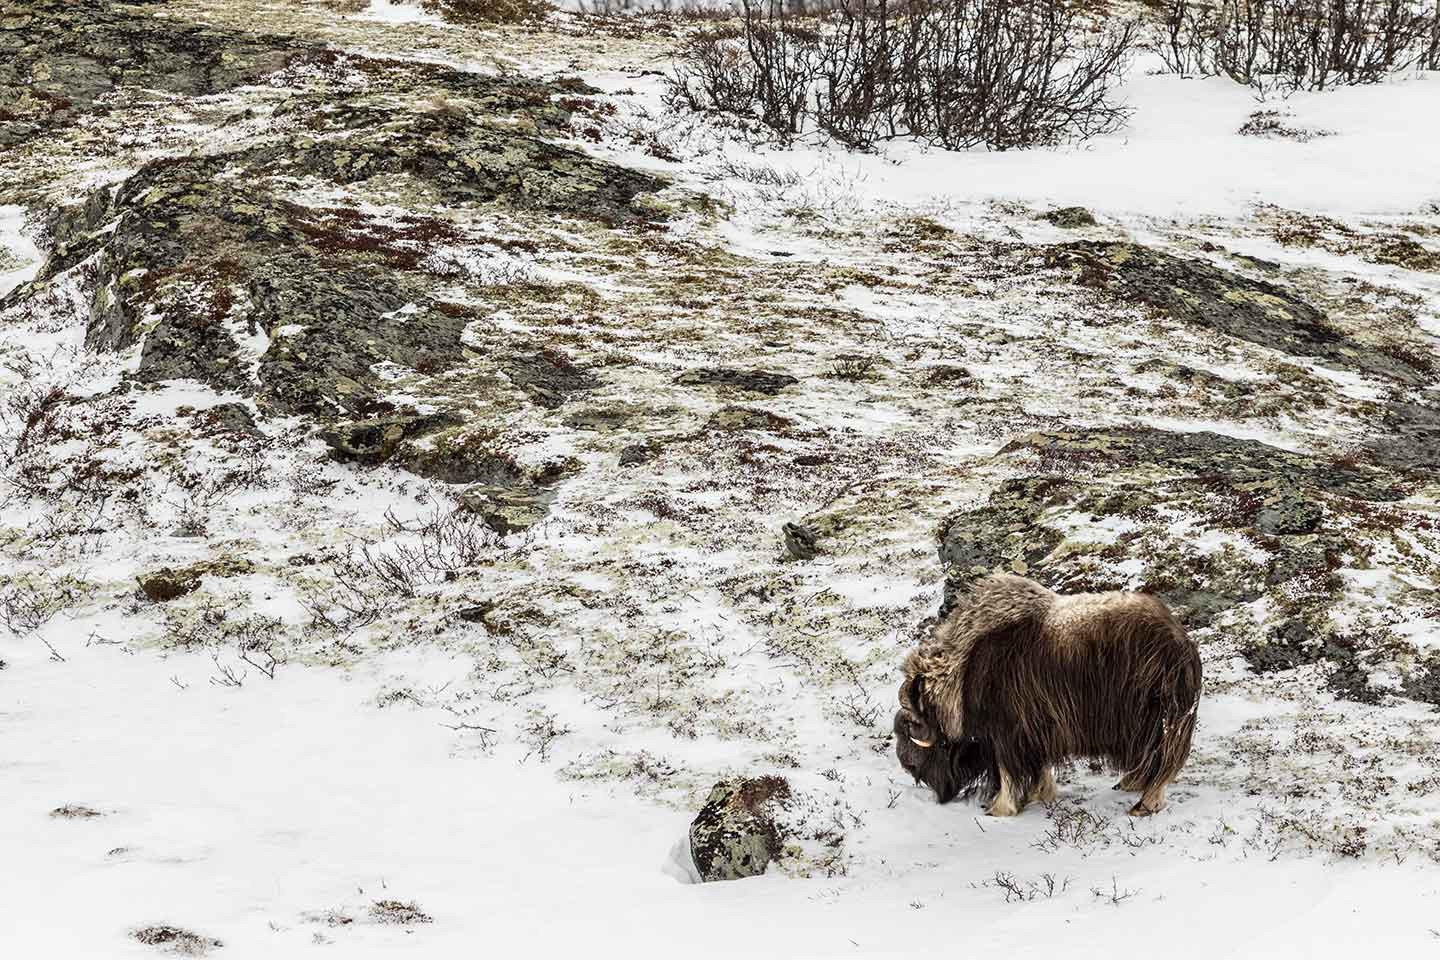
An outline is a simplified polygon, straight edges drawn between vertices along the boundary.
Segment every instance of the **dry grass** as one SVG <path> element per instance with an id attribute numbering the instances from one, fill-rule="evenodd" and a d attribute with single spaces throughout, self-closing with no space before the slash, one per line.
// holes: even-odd
<path id="1" fill-rule="evenodd" d="M 158 947 L 168 952 L 184 956 L 203 956 L 211 950 L 222 946 L 222 942 L 216 939 L 202 936 L 180 928 L 166 924 L 161 924 L 138 929 L 132 933 L 133 938 L 143 944 Z"/>
<path id="2" fill-rule="evenodd" d="M 408 926 L 433 922 L 433 918 L 421 910 L 415 902 L 406 903 L 395 900 L 378 900 L 373 903 L 370 909 L 371 918 L 377 923 Z"/>

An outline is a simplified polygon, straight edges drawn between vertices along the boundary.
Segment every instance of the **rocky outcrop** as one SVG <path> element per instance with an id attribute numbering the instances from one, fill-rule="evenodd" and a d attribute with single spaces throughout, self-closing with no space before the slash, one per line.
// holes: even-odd
<path id="1" fill-rule="evenodd" d="M 556 496 L 556 490 L 541 487 L 475 486 L 465 491 L 461 498 L 462 508 L 479 516 L 487 526 L 501 536 L 524 531 L 541 522 L 546 516 Z"/>
<path id="2" fill-rule="evenodd" d="M 675 382 L 682 385 L 718 387 L 743 392 L 772 396 L 799 382 L 795 376 L 772 371 L 739 369 L 726 367 L 699 367 L 687 371 L 677 376 Z"/>
<path id="3" fill-rule="evenodd" d="M 813 559 L 817 554 L 817 532 L 810 526 L 787 521 L 782 528 L 783 539 L 787 554 L 793 559 L 802 560 Z"/>
<path id="4" fill-rule="evenodd" d="M 1351 339 L 1329 323 L 1322 312 L 1285 287 L 1265 281 L 1251 279 L 1201 260 L 1182 258 L 1132 243 L 1083 241 L 1048 248 L 1050 262 L 1073 267 L 1081 284 L 1100 288 L 1126 302 L 1147 305 L 1180 320 L 1294 356 L 1312 359 L 1324 365 L 1414 385 L 1428 381 L 1429 372 L 1409 359 Z"/>
<path id="5" fill-rule="evenodd" d="M 0 147 L 20 145 L 48 131 L 73 124 L 79 117 L 97 109 L 96 101 L 121 85 L 194 96 L 212 94 L 252 82 L 283 67 L 310 46 L 287 37 L 241 34 L 207 26 L 148 15 L 143 8 L 100 0 L 8 0 L 0 14 Z"/>
<path id="6" fill-rule="evenodd" d="M 1379 505 L 1400 499 L 1404 489 L 1398 478 L 1377 468 L 1303 455 L 1261 443 L 1208 432 L 1181 433 L 1148 428 L 1034 432 L 1009 443 L 1000 454 L 1032 456 L 1046 472 L 1005 480 L 991 492 L 986 503 L 951 516 L 941 527 L 938 550 L 947 575 L 944 610 L 977 576 L 996 571 L 1021 573 L 1057 590 L 1089 591 L 1141 586 L 1170 601 L 1190 626 L 1204 625 L 1234 606 L 1256 600 L 1271 586 L 1300 577 L 1310 584 L 1314 603 L 1325 604 L 1339 558 L 1361 549 L 1327 524 L 1328 511 L 1353 503 Z M 1175 514 L 1198 516 L 1205 527 L 1242 535 L 1263 549 L 1257 554 L 1226 555 L 1188 551 L 1185 539 L 1170 537 Z M 1133 528 L 1117 542 L 1103 547 L 1072 540 L 1063 521 L 1067 516 L 1098 521 L 1111 518 Z M 1143 566 L 1137 577 L 1107 579 L 1095 559 L 1139 561 Z M 1097 473 L 1115 479 L 1105 482 L 1069 478 Z"/>
<path id="7" fill-rule="evenodd" d="M 307 415 L 334 426 L 325 437 L 338 459 L 369 463 L 387 460 L 403 440 L 434 426 L 395 415 L 381 371 L 440 376 L 464 360 L 461 332 L 480 315 L 444 298 L 456 266 L 436 261 L 437 250 L 473 250 L 473 240 L 442 208 L 481 204 L 615 225 L 640 224 L 658 215 L 637 197 L 664 186 L 658 178 L 601 161 L 545 138 L 568 132 L 569 113 L 556 101 L 592 91 L 582 83 L 468 73 L 435 64 L 377 59 L 278 36 L 237 33 L 160 17 L 139 6 L 99 0 L 17 0 L 0 15 L 0 132 L 0 143 L 100 108 L 98 98 L 123 85 L 194 95 L 225 90 L 279 70 L 322 70 L 346 79 L 323 91 L 295 93 L 268 116 L 275 135 L 239 150 L 158 160 L 79 203 L 50 212 L 44 230 L 48 256 L 35 278 L 4 297 L 0 310 L 48 296 L 59 279 L 79 283 L 88 313 L 86 345 L 101 352 L 140 348 L 136 377 L 142 383 L 188 378 L 252 398 L 261 415 Z M 483 348 L 493 366 L 536 404 L 550 409 L 599 384 L 594 375 L 556 350 L 494 341 Z M 356 205 L 325 207 L 298 200 L 297 186 L 332 194 L 379 179 L 389 192 L 413 190 L 420 213 L 380 217 Z M 280 99 L 259 97 L 261 111 Z M 254 426 L 229 418 L 242 433 Z"/>

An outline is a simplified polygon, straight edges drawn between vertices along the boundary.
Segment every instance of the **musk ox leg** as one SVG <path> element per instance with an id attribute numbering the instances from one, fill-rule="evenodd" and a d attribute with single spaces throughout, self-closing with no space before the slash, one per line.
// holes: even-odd
<path id="1" fill-rule="evenodd" d="M 1127 812 L 1132 816 L 1148 816 L 1159 812 L 1165 805 L 1165 782 L 1147 786 L 1138 802 Z"/>
<path id="2" fill-rule="evenodd" d="M 991 816 L 1016 816 L 1023 807 L 1023 802 L 1017 802 L 1015 783 L 1003 767 L 999 771 L 999 789 L 987 812 Z"/>
<path id="3" fill-rule="evenodd" d="M 1055 802 L 1057 797 L 1057 788 L 1055 783 L 1053 766 L 1046 766 L 1043 770 L 1041 777 L 1031 790 L 1026 802 L 1039 802 L 1043 804 L 1051 804 Z"/>

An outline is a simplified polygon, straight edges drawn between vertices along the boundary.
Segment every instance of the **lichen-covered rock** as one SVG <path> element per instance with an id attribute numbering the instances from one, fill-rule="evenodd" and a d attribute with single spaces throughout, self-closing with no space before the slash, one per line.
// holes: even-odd
<path id="1" fill-rule="evenodd" d="M 575 393 L 593 390 L 600 382 L 588 371 L 560 352 L 551 348 L 528 354 L 510 356 L 501 361 L 501 368 L 513 383 L 520 388 L 539 406 L 551 409 L 559 408 Z"/>
<path id="2" fill-rule="evenodd" d="M 212 435 L 231 436 L 258 436 L 260 432 L 249 408 L 243 404 L 231 402 L 218 404 L 203 411 L 198 416 L 199 424 L 204 431 Z"/>
<path id="3" fill-rule="evenodd" d="M 1385 407 L 1383 413 L 1383 431 L 1365 445 L 1368 453 L 1376 462 L 1390 468 L 1415 474 L 1427 480 L 1432 480 L 1440 471 L 1440 405 L 1402 400 L 1391 400 Z"/>
<path id="4" fill-rule="evenodd" d="M 1063 229 L 1076 229 L 1096 226 L 1097 222 L 1093 214 L 1086 207 L 1076 206 L 1069 206 L 1050 211 L 1041 215 L 1041 219 Z"/>
<path id="5" fill-rule="evenodd" d="M 1312 533 L 1319 526 L 1324 515 L 1323 508 L 1316 500 L 1299 491 L 1291 489 L 1282 489 L 1264 500 L 1255 521 L 1256 530 L 1273 535 L 1291 535 Z"/>
<path id="6" fill-rule="evenodd" d="M 1342 588 L 1333 571 L 1364 549 L 1325 524 L 1329 505 L 1355 500 L 1382 503 L 1400 499 L 1402 485 L 1385 470 L 1350 461 L 1336 461 L 1208 432 L 1172 432 L 1144 427 L 1037 432 L 1015 439 L 1000 455 L 1034 457 L 1046 474 L 1008 478 L 992 491 L 986 503 L 947 517 L 939 532 L 939 555 L 947 575 L 942 615 L 976 577 L 993 572 L 1018 572 L 1060 591 L 1082 591 L 1142 587 L 1163 597 L 1192 626 L 1203 625 L 1236 606 L 1256 600 L 1270 587 L 1293 580 L 1305 583 L 1305 603 L 1322 606 Z M 1175 513 L 1197 517 L 1203 527 L 1239 535 L 1260 550 L 1200 551 L 1169 533 Z M 1129 529 L 1117 542 L 1087 543 L 1073 528 L 1110 519 Z M 1141 563 L 1125 577 L 1106 575 L 1107 560 Z M 1068 475 L 1099 472 L 1111 478 L 1108 482 L 1072 480 Z"/>
<path id="7" fill-rule="evenodd" d="M 723 781 L 715 785 L 689 828 L 692 860 L 704 881 L 730 880 L 759 875 L 780 855 L 785 839 L 780 822 L 782 812 L 792 796 L 789 784 L 778 776 Z"/>
<path id="8" fill-rule="evenodd" d="M 215 560 L 208 560 L 178 568 L 165 567 L 153 572 L 139 575 L 137 579 L 140 589 L 148 600 L 159 603 L 171 601 L 194 591 L 200 586 L 203 576 L 230 577 L 243 575 L 252 572 L 254 567 L 250 561 L 239 558 L 223 558 Z"/>
<path id="9" fill-rule="evenodd" d="M 1101 288 L 1127 302 L 1142 304 L 1161 310 L 1177 319 L 1299 357 L 1312 358 L 1326 365 L 1410 384 L 1427 382 L 1428 372 L 1407 359 L 1351 339 L 1331 325 L 1323 313 L 1290 290 L 1267 281 L 1254 280 L 1201 260 L 1181 258 L 1132 243 L 1081 241 L 1049 248 L 1051 262 L 1075 266 L 1081 283 Z"/>
<path id="10" fill-rule="evenodd" d="M 563 418 L 564 425 L 573 429 L 605 433 L 630 429 L 653 411 L 649 408 L 639 404 L 623 403 L 612 403 L 573 412 Z"/>
<path id="11" fill-rule="evenodd" d="M 787 521 L 782 528 L 782 532 L 787 553 L 793 558 L 799 560 L 813 559 L 817 553 L 817 535 L 815 530 L 808 526 Z"/>
<path id="12" fill-rule="evenodd" d="M 96 109 L 99 98 L 125 85 L 191 96 L 212 94 L 254 81 L 285 66 L 290 58 L 313 46 L 290 38 L 259 34 L 245 35 L 210 26 L 150 15 L 137 6 L 101 0 L 7 0 L 0 12 L 0 147 L 22 145 L 42 132 L 73 124 L 80 116 Z"/>
<path id="13" fill-rule="evenodd" d="M 557 132 L 565 130 L 569 114 L 554 102 L 556 95 L 594 92 L 576 81 L 550 83 L 459 70 L 438 64 L 371 58 L 330 49 L 320 44 L 282 35 L 240 32 L 150 12 L 157 4 L 113 2 L 109 0 L 8 0 L 0 12 L 0 146 L 24 144 L 42 133 L 73 125 L 82 115 L 104 110 L 102 97 L 123 86 L 191 96 L 207 95 L 230 90 L 286 68 L 354 70 L 373 82 L 402 81 L 430 86 L 478 104 L 488 112 L 504 115 L 520 112 L 539 129 Z"/>
<path id="14" fill-rule="evenodd" d="M 1354 463 L 1336 463 L 1330 459 L 1293 452 L 1256 441 L 1232 437 L 1210 431 L 1182 432 L 1139 427 L 1035 432 L 1016 439 L 1002 448 L 1001 454 L 1029 450 L 1044 459 L 1075 464 L 1105 464 L 1115 467 L 1155 467 L 1181 475 L 1220 476 L 1234 482 L 1270 480 L 1277 484 L 1296 483 L 1368 501 L 1394 501 L 1404 496 L 1391 477 L 1382 471 Z"/>
<path id="15" fill-rule="evenodd" d="M 774 395 L 799 382 L 798 378 L 787 374 L 772 371 L 743 369 L 724 367 L 699 367 L 687 371 L 676 377 L 675 382 L 682 385 L 695 386 L 711 386 L 764 395 Z"/>
<path id="16" fill-rule="evenodd" d="M 797 425 L 795 420 L 769 411 L 752 407 L 736 406 L 725 406 L 710 416 L 704 425 L 703 432 L 714 432 L 758 431 L 780 433 Z"/>
<path id="17" fill-rule="evenodd" d="M 366 465 L 377 465 L 390 459 L 403 441 L 458 424 L 458 418 L 446 414 L 412 415 L 397 415 L 352 422 L 339 423 L 321 431 L 319 435 L 329 448 L 331 457 L 339 462 L 354 462 Z"/>
<path id="18" fill-rule="evenodd" d="M 461 496 L 462 508 L 479 516 L 490 529 L 503 536 L 529 529 L 544 520 L 556 496 L 556 491 L 542 487 L 482 486 L 469 488 Z"/>
<path id="19" fill-rule="evenodd" d="M 73 4 L 23 0 L 0 30 L 0 48 L 36 76 L 21 75 L 0 55 L 0 120 L 16 114 L 5 98 L 45 90 L 36 77 L 60 76 L 46 57 L 78 57 L 94 75 L 93 91 L 75 75 L 66 80 L 86 104 L 127 80 L 175 92 L 210 93 L 285 67 L 323 68 L 365 80 L 297 93 L 275 109 L 276 135 L 232 150 L 153 160 L 119 183 L 94 190 L 84 201 L 52 212 L 44 230 L 49 255 L 33 279 L 4 296 L 0 309 L 45 301 L 57 279 L 71 271 L 87 303 L 87 346 L 99 351 L 139 349 L 138 382 L 196 379 L 220 390 L 253 397 L 261 414 L 306 414 L 325 420 L 370 418 L 388 409 L 384 399 L 396 376 L 438 377 L 466 359 L 461 337 L 475 310 L 445 299 L 475 242 L 445 209 L 493 204 L 517 215 L 534 212 L 615 226 L 655 221 L 655 208 L 634 201 L 664 181 L 587 155 L 544 138 L 567 133 L 568 112 L 555 102 L 565 93 L 586 92 L 584 85 L 475 74 L 434 65 L 375 59 L 275 37 L 243 37 L 150 15 L 142 7 L 89 0 Z M 484 346 L 495 367 L 538 404 L 553 408 L 599 381 L 558 351 L 496 341 Z M 362 191 L 378 181 L 388 196 L 418 197 L 417 213 L 378 213 L 353 203 L 324 207 L 305 197 Z"/>

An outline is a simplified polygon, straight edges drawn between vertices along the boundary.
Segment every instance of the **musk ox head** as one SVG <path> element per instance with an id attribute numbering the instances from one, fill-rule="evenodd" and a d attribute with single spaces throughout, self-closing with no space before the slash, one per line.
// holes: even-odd
<path id="1" fill-rule="evenodd" d="M 924 677 L 915 677 L 902 685 L 900 693 L 901 707 L 894 716 L 894 730 L 897 758 L 904 769 L 919 783 L 923 782 L 935 792 L 938 802 L 944 804 L 960 797 L 993 793 L 999 779 L 993 749 L 988 741 L 974 738 L 950 739 L 943 734 L 924 696 Z"/>

